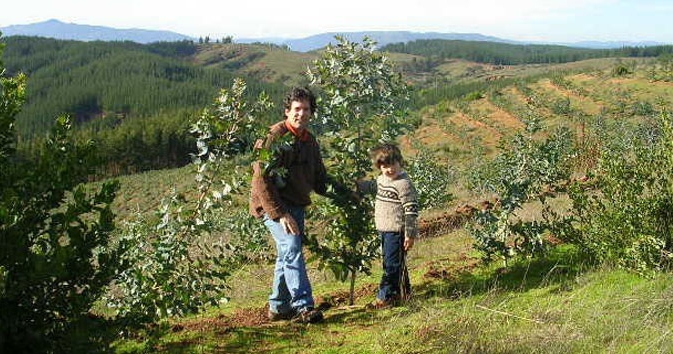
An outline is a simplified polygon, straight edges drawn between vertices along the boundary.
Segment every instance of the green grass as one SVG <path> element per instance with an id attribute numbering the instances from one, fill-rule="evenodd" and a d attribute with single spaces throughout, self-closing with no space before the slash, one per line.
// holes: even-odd
<path id="1" fill-rule="evenodd" d="M 120 353 L 131 353 L 145 350 L 172 353 L 224 352 L 229 353 L 263 352 L 276 353 L 436 353 L 490 352 L 505 353 L 670 352 L 673 348 L 669 338 L 673 319 L 672 276 L 666 273 L 647 278 L 619 270 L 605 269 L 586 271 L 581 259 L 571 247 L 561 246 L 542 259 L 520 261 L 506 269 L 479 263 L 470 247 L 471 239 L 461 230 L 440 237 L 421 240 L 410 256 L 410 268 L 415 295 L 413 299 L 403 307 L 375 312 L 366 311 L 363 305 L 375 298 L 373 293 L 359 297 L 353 307 L 328 308 L 325 323 L 310 325 L 293 324 L 285 321 L 250 325 L 231 325 L 230 321 L 237 313 L 263 314 L 272 265 L 260 265 L 256 271 L 260 278 L 248 284 L 245 298 L 236 297 L 224 308 L 212 309 L 204 314 L 172 322 L 148 341 L 149 337 L 117 342 L 113 348 Z M 312 269 L 311 274 L 316 298 L 344 290 L 348 287 Z M 380 272 L 368 277 L 361 277 L 356 286 L 360 289 L 374 289 Z M 250 269 L 236 275 L 250 280 Z"/>

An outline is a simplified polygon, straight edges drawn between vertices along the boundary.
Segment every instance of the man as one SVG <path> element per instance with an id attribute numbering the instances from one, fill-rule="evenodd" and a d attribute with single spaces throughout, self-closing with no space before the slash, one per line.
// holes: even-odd
<path id="1" fill-rule="evenodd" d="M 320 322 L 323 318 L 322 312 L 314 308 L 314 303 L 311 286 L 307 275 L 305 261 L 302 249 L 302 237 L 304 230 L 305 207 L 311 203 L 310 195 L 312 191 L 325 195 L 326 191 L 327 176 L 320 152 L 320 148 L 315 138 L 307 129 L 308 124 L 314 113 L 316 104 L 315 96 L 307 88 L 295 88 L 286 97 L 284 103 L 284 120 L 271 126 L 269 134 L 263 142 L 258 142 L 257 147 L 269 148 L 282 137 L 290 134 L 291 142 L 289 146 L 283 146 L 274 158 L 277 160 L 276 171 L 285 170 L 286 173 L 270 173 L 263 168 L 260 161 L 254 162 L 250 206 L 250 211 L 252 215 L 263 220 L 264 224 L 270 231 L 276 245 L 277 255 L 274 272 L 272 293 L 269 298 L 269 307 L 268 316 L 270 320 L 291 319 L 298 322 L 309 323 Z"/>

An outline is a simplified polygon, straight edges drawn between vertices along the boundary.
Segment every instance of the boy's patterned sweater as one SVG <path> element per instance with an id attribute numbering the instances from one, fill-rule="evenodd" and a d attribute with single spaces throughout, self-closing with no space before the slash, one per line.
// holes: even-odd
<path id="1" fill-rule="evenodd" d="M 378 176 L 376 180 L 358 182 L 358 188 L 363 193 L 371 194 L 376 193 L 375 208 L 375 223 L 378 232 L 403 232 L 406 237 L 416 238 L 418 234 L 418 225 L 417 221 L 419 209 L 417 193 L 413 185 L 406 172 L 403 171 L 397 178 L 393 180 L 383 175 Z"/>

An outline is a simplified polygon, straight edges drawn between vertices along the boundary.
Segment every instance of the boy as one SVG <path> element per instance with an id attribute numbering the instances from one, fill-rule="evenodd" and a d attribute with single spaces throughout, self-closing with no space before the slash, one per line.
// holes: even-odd
<path id="1" fill-rule="evenodd" d="M 375 224 L 381 238 L 383 255 L 383 268 L 384 272 L 380 284 L 377 299 L 366 307 L 373 309 L 380 309 L 395 306 L 410 293 L 410 284 L 404 261 L 405 252 L 412 248 L 418 233 L 417 220 L 419 207 L 417 193 L 407 174 L 403 169 L 404 162 L 399 148 L 392 144 L 383 144 L 371 150 L 372 161 L 382 174 L 375 180 L 358 182 L 358 189 L 363 193 L 376 193 L 375 208 Z"/>

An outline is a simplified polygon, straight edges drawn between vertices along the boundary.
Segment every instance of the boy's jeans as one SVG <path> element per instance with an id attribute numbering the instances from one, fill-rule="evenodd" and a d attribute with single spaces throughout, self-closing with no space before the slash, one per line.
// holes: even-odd
<path id="1" fill-rule="evenodd" d="M 400 232 L 380 232 L 382 244 L 383 258 L 383 273 L 380 284 L 377 298 L 384 301 L 394 300 L 399 300 L 400 294 L 400 287 L 402 272 L 402 250 L 404 238 Z M 404 283 L 408 294 L 411 289 L 408 277 Z"/>
<path id="2" fill-rule="evenodd" d="M 276 244 L 277 254 L 272 287 L 272 293 L 269 297 L 270 310 L 276 313 L 284 314 L 306 308 L 312 308 L 314 304 L 311 287 L 307 274 L 304 256 L 302 250 L 302 238 L 304 227 L 305 212 L 303 207 L 287 207 L 288 211 L 296 221 L 302 235 L 294 235 L 286 233 L 281 224 L 264 216 L 264 224 L 270 231 Z"/>

